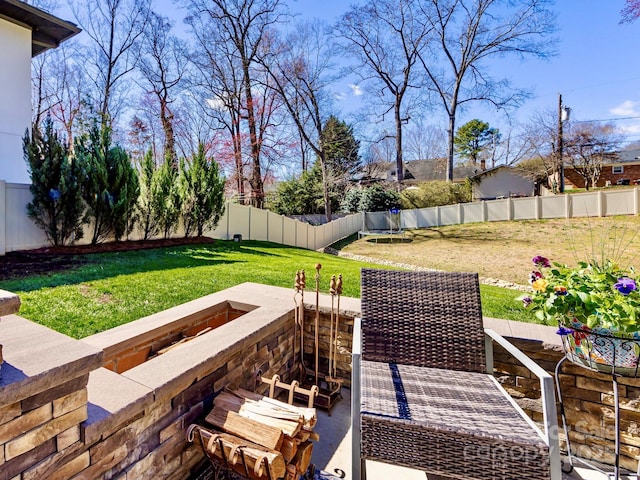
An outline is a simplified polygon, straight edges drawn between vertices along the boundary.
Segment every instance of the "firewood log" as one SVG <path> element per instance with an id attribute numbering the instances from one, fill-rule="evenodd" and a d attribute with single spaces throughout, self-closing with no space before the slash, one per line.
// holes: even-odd
<path id="1" fill-rule="evenodd" d="M 286 470 L 286 465 L 283 457 L 280 452 L 268 449 L 233 435 L 202 427 L 198 425 L 192 425 L 187 432 L 187 441 L 194 441 L 196 432 L 200 435 L 204 447 L 208 456 L 214 456 L 224 464 L 228 462 L 229 466 L 242 475 L 246 473 L 243 463 L 243 458 L 247 463 L 247 469 L 253 478 L 267 478 L 267 467 L 273 479 L 284 477 Z M 219 447 L 222 442 L 222 449 Z M 224 450 L 224 458 L 222 450 Z"/>
<path id="2" fill-rule="evenodd" d="M 206 422 L 223 431 L 246 439 L 257 444 L 273 450 L 280 450 L 284 437 L 284 435 L 281 429 L 269 426 L 253 419 L 245 418 L 234 412 L 226 410 L 217 405 L 206 417 Z"/>

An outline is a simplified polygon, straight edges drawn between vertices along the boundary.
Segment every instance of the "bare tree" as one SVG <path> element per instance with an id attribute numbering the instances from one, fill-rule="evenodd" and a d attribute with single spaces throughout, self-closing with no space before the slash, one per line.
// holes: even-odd
<path id="1" fill-rule="evenodd" d="M 322 129 L 330 108 L 329 96 L 327 90 L 330 80 L 328 73 L 332 65 L 331 60 L 330 47 L 325 37 L 322 24 L 318 22 L 297 24 L 292 33 L 283 39 L 276 38 L 274 31 L 269 39 L 270 55 L 262 62 L 272 81 L 271 86 L 282 100 L 295 124 L 300 136 L 317 156 L 322 174 L 324 207 L 328 222 L 332 217 L 330 194 L 330 176 L 326 158 L 326 148 L 322 140 Z"/>
<path id="2" fill-rule="evenodd" d="M 622 19 L 621 19 L 620 23 L 629 23 L 634 21 L 640 18 L 640 0 L 626 0 L 625 6 L 621 12 Z"/>
<path id="3" fill-rule="evenodd" d="M 186 20 L 191 27 L 196 40 L 195 50 L 191 56 L 197 71 L 190 79 L 190 83 L 206 100 L 207 108 L 203 112 L 227 132 L 229 136 L 234 166 L 234 172 L 230 179 L 235 183 L 236 192 L 241 203 L 245 201 L 245 164 L 243 154 L 243 131 L 242 127 L 243 109 L 243 75 L 239 62 L 234 54 L 235 47 L 228 42 L 212 42 L 212 37 L 216 38 L 220 36 L 216 31 L 218 25 L 210 23 L 207 16 L 190 15 Z"/>
<path id="4" fill-rule="evenodd" d="M 440 99 L 448 117 L 448 162 L 446 178 L 452 182 L 453 176 L 455 127 L 458 109 L 467 103 L 477 101 L 486 101 L 498 108 L 518 105 L 526 96 L 522 90 L 513 89 L 507 79 L 496 80 L 491 78 L 484 62 L 491 58 L 500 58 L 510 54 L 523 58 L 530 55 L 544 58 L 549 55 L 553 40 L 549 35 L 555 31 L 554 16 L 548 8 L 551 0 L 522 0 L 518 2 L 505 2 L 498 0 L 419 0 L 419 5 L 425 22 L 432 30 L 437 40 L 429 44 L 430 48 L 418 52 L 420 63 L 431 81 L 433 90 Z"/>
<path id="5" fill-rule="evenodd" d="M 174 113 L 171 106 L 175 99 L 177 89 L 186 71 L 187 59 L 187 50 L 184 43 L 171 34 L 172 26 L 171 22 L 165 17 L 152 13 L 146 25 L 145 34 L 141 43 L 141 54 L 138 67 L 151 92 L 158 98 L 159 114 L 164 134 L 164 146 L 163 157 L 170 158 L 177 170 L 178 163 L 175 145 L 174 122 Z"/>
<path id="6" fill-rule="evenodd" d="M 405 101 L 410 89 L 422 86 L 420 81 L 415 78 L 416 74 L 415 67 L 420 53 L 425 47 L 427 37 L 432 27 L 426 22 L 420 22 L 415 18 L 414 0 L 371 0 L 363 5 L 352 5 L 337 23 L 335 30 L 345 41 L 345 50 L 358 62 L 354 69 L 364 81 L 373 83 L 381 98 L 386 99 L 386 109 L 383 116 L 392 111 L 395 130 L 395 156 L 397 180 L 399 184 L 403 182 L 403 144 L 402 139 L 403 125 L 409 121 L 409 114 Z"/>
<path id="7" fill-rule="evenodd" d="M 517 166 L 530 172 L 531 178 L 537 181 L 545 181 L 547 186 L 555 192 L 558 187 L 557 179 L 551 176 L 557 169 L 557 153 L 558 145 L 557 124 L 557 112 L 551 110 L 535 113 L 527 124 L 522 127 L 522 131 L 518 137 L 520 145 L 519 151 L 521 159 L 517 162 Z"/>
<path id="8" fill-rule="evenodd" d="M 93 42 L 89 53 L 84 60 L 87 76 L 94 84 L 92 95 L 95 109 L 101 116 L 102 124 L 112 126 L 120 107 L 118 96 L 122 80 L 134 69 L 138 59 L 138 53 L 135 48 L 139 39 L 143 32 L 150 13 L 150 0 L 98 0 L 91 2 L 84 2 L 77 0 L 70 6 L 82 29 Z"/>
<path id="9" fill-rule="evenodd" d="M 585 189 L 589 190 L 590 186 L 596 187 L 599 178 L 605 161 L 613 161 L 617 156 L 616 152 L 619 148 L 623 138 L 613 124 L 602 124 L 594 122 L 581 122 L 573 124 L 569 135 L 564 135 L 564 161 L 574 169 L 584 180 Z"/>
<path id="10" fill-rule="evenodd" d="M 446 155 L 446 138 L 444 128 L 431 124 L 427 124 L 423 119 L 419 118 L 406 127 L 404 137 L 406 140 L 404 150 L 405 155 L 414 160 L 425 160 L 439 158 L 444 158 Z"/>
<path id="11" fill-rule="evenodd" d="M 77 44 L 71 41 L 54 50 L 49 50 L 38 56 L 33 60 L 32 69 L 32 86 L 33 120 L 34 124 L 40 124 L 44 116 L 49 115 L 54 120 L 56 127 L 65 132 L 67 146 L 73 150 L 73 136 L 77 129 L 79 121 L 87 107 L 86 102 L 87 91 L 84 72 L 78 62 L 80 57 L 77 52 Z"/>
<path id="12" fill-rule="evenodd" d="M 243 102 L 243 113 L 248 125 L 252 164 L 252 172 L 250 182 L 255 207 L 262 208 L 264 204 L 264 191 L 260 156 L 261 148 L 258 129 L 257 108 L 254 98 L 253 67 L 257 62 L 266 30 L 280 19 L 279 6 L 281 0 L 189 0 L 189 7 L 192 18 L 204 15 L 213 29 L 214 36 L 208 40 L 227 47 L 232 58 L 236 60 L 240 71 L 244 97 Z"/>

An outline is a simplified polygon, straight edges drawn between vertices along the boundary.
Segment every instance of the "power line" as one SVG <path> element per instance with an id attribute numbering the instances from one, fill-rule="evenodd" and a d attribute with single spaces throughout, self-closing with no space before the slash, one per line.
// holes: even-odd
<path id="1" fill-rule="evenodd" d="M 604 119 L 579 120 L 575 120 L 570 123 L 579 123 L 600 122 L 608 122 L 624 120 L 636 119 L 640 119 L 640 114 L 639 116 L 618 117 L 614 118 Z"/>

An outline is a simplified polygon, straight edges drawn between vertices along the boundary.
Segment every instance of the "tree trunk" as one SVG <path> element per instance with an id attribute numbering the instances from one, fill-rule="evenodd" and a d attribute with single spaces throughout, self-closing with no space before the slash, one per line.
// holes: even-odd
<path id="1" fill-rule="evenodd" d="M 404 179 L 403 159 L 402 150 L 402 122 L 400 112 L 400 102 L 396 101 L 394 109 L 396 128 L 395 142 L 396 150 L 396 176 L 398 188 L 399 192 Z"/>
<path id="2" fill-rule="evenodd" d="M 264 207 L 264 190 L 261 172 L 260 155 L 260 146 L 258 142 L 256 122 L 252 95 L 248 62 L 243 62 L 246 101 L 247 105 L 247 117 L 249 129 L 251 146 L 251 153 L 253 165 L 251 182 L 254 206 L 261 209 Z"/>
<path id="3" fill-rule="evenodd" d="M 448 141 L 448 157 L 446 175 L 446 181 L 451 182 L 453 181 L 454 152 L 455 123 L 455 113 L 449 114 L 449 119 L 447 131 Z"/>
<path id="4" fill-rule="evenodd" d="M 163 130 L 165 135 L 164 150 L 164 154 L 165 158 L 170 157 L 173 166 L 177 171 L 178 167 L 177 156 L 175 150 L 175 143 L 174 132 L 172 122 L 173 118 L 173 114 L 168 114 L 167 103 L 166 99 L 160 99 L 160 114 Z"/>
<path id="5" fill-rule="evenodd" d="M 324 149 L 319 155 L 321 163 L 322 172 L 323 188 L 323 197 L 324 201 L 326 218 L 329 223 L 332 219 L 332 215 L 330 198 L 329 191 L 329 182 L 325 158 Z"/>

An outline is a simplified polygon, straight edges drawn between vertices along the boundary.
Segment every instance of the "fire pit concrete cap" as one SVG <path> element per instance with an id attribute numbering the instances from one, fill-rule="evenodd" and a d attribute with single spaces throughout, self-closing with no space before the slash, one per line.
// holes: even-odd
<path id="1" fill-rule="evenodd" d="M 21 302 L 19 296 L 11 292 L 0 289 L 0 317 L 17 313 L 19 310 Z"/>

